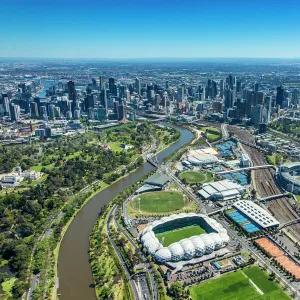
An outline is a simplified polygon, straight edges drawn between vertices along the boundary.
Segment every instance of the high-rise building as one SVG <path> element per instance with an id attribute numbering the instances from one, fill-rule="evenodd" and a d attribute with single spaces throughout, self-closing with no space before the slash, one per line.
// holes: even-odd
<path id="1" fill-rule="evenodd" d="M 276 105 L 279 105 L 281 108 L 283 105 L 284 100 L 285 102 L 285 90 L 281 85 L 277 87 L 276 101 Z"/>
<path id="2" fill-rule="evenodd" d="M 264 101 L 264 93 L 261 91 L 255 91 L 254 98 L 255 96 L 255 100 L 253 101 L 255 101 L 254 105 L 261 104 L 259 105 L 263 105 Z"/>
<path id="3" fill-rule="evenodd" d="M 299 91 L 298 89 L 294 89 L 292 92 L 292 96 L 291 101 L 292 104 L 297 105 L 299 102 Z"/>
<path id="4" fill-rule="evenodd" d="M 120 105 L 118 107 L 118 120 L 125 120 L 127 118 L 126 107 L 125 103 L 122 101 Z"/>
<path id="5" fill-rule="evenodd" d="M 20 119 L 20 106 L 12 103 L 11 102 L 9 106 L 10 110 L 10 115 L 11 121 L 19 121 Z"/>
<path id="6" fill-rule="evenodd" d="M 232 107 L 234 103 L 233 96 L 233 92 L 228 86 L 225 90 L 224 95 L 224 103 L 225 109 L 232 108 Z"/>
<path id="7" fill-rule="evenodd" d="M 215 99 L 218 93 L 217 84 L 217 82 L 213 80 L 211 83 L 211 98 L 214 99 Z"/>
<path id="8" fill-rule="evenodd" d="M 224 80 L 220 80 L 220 94 L 219 94 L 222 99 L 224 95 Z"/>
<path id="9" fill-rule="evenodd" d="M 103 76 L 99 76 L 99 87 L 100 91 L 101 91 L 105 89 L 105 81 Z"/>
<path id="10" fill-rule="evenodd" d="M 30 105 L 31 117 L 34 118 L 38 118 L 39 116 L 39 112 L 38 107 L 36 102 L 31 102 Z"/>
<path id="11" fill-rule="evenodd" d="M 109 77 L 109 91 L 111 95 L 116 96 L 117 96 L 117 87 L 115 83 L 115 79 L 111 77 L 110 79 Z"/>
<path id="12" fill-rule="evenodd" d="M 139 78 L 137 77 L 136 76 L 135 83 L 135 90 L 138 95 L 141 95 L 141 82 Z"/>
<path id="13" fill-rule="evenodd" d="M 263 109 L 262 105 L 259 105 L 259 104 L 255 106 L 252 106 L 251 111 L 251 122 L 255 125 L 260 125 L 258 124 L 262 123 L 262 107 Z"/>
<path id="14" fill-rule="evenodd" d="M 74 101 L 76 101 L 76 94 L 75 83 L 73 81 L 69 81 L 67 85 L 68 87 L 68 99 Z"/>

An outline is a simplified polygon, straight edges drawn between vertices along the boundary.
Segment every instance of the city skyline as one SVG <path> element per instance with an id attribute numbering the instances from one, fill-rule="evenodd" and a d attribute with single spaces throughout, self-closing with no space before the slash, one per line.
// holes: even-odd
<path id="1" fill-rule="evenodd" d="M 185 58 L 189 59 L 206 58 L 294 58 L 299 57 L 300 41 L 296 38 L 300 32 L 297 22 L 300 10 L 300 4 L 293 0 L 286 2 L 280 0 L 271 2 L 266 0 L 241 3 L 235 0 L 229 1 L 215 1 L 213 5 L 207 1 L 198 2 L 191 0 L 184 3 L 177 1 L 166 1 L 162 3 L 156 0 L 149 3 L 134 1 L 127 3 L 123 1 L 116 1 L 112 4 L 107 1 L 90 1 L 88 5 L 84 5 L 78 1 L 65 1 L 61 3 L 55 0 L 50 3 L 44 3 L 34 0 L 23 2 L 16 0 L 11 1 L 3 0 L 1 6 L 0 32 L 3 42 L 0 51 L 0 57 L 42 58 L 117 59 Z"/>

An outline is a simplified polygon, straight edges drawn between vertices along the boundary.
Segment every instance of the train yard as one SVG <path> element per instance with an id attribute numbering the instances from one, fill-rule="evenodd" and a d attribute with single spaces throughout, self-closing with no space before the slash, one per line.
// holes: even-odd
<path id="1" fill-rule="evenodd" d="M 253 185 L 256 189 L 257 195 L 261 197 L 266 197 L 279 194 L 282 192 L 276 183 L 276 178 L 275 180 L 274 175 L 270 169 L 260 169 L 258 170 L 254 170 L 252 175 Z M 283 223 L 299 218 L 299 214 L 295 210 L 288 197 L 283 198 L 269 201 L 266 205 L 268 209 L 275 217 L 279 221 Z M 242 145 L 244 150 L 249 156 L 251 160 L 253 166 L 266 164 L 266 161 L 264 157 L 258 149 L 247 145 Z M 255 144 L 254 138 L 249 132 L 234 126 L 230 126 L 229 130 L 240 140 L 244 141 L 248 143 Z M 300 224 L 293 224 L 287 227 L 289 231 L 297 241 L 300 241 Z"/>

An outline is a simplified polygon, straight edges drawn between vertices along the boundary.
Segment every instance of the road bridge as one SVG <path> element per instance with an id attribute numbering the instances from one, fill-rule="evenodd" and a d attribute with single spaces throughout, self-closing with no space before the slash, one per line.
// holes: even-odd
<path id="1" fill-rule="evenodd" d="M 279 226 L 279 229 L 282 229 L 283 228 L 297 223 L 300 222 L 300 218 L 299 218 L 292 220 L 282 224 Z"/>

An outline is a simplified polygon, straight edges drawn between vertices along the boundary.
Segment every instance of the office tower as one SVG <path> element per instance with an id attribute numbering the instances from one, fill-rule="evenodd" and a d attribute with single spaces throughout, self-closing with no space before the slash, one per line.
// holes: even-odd
<path id="1" fill-rule="evenodd" d="M 163 95 L 162 102 L 163 107 L 166 108 L 167 106 L 167 96 L 168 98 L 166 91 Z"/>
<path id="2" fill-rule="evenodd" d="M 129 89 L 126 89 L 125 92 L 124 98 L 125 98 L 128 103 L 131 99 L 130 94 L 130 93 Z"/>
<path id="3" fill-rule="evenodd" d="M 141 95 L 141 82 L 139 78 L 137 77 L 136 76 L 135 83 L 135 90 L 138 95 Z"/>
<path id="4" fill-rule="evenodd" d="M 109 78 L 109 91 L 111 95 L 116 96 L 117 96 L 117 88 L 115 83 L 115 79 L 113 78 Z"/>
<path id="5" fill-rule="evenodd" d="M 160 104 L 162 100 L 159 94 L 155 94 L 154 100 L 153 104 L 156 106 L 160 105 Z"/>
<path id="6" fill-rule="evenodd" d="M 263 106 L 262 109 L 262 116 L 261 123 L 266 124 L 268 124 L 270 121 L 270 109 L 269 109 L 265 106 Z"/>
<path id="7" fill-rule="evenodd" d="M 255 91 L 254 98 L 255 96 L 254 105 L 260 104 L 261 106 L 264 102 L 264 94 L 263 92 Z"/>
<path id="8" fill-rule="evenodd" d="M 119 102 L 118 101 L 114 101 L 113 104 L 114 109 L 114 113 L 116 114 L 118 121 L 119 119 Z"/>
<path id="9" fill-rule="evenodd" d="M 298 89 L 294 89 L 292 92 L 292 96 L 291 101 L 292 104 L 297 105 L 299 102 L 299 91 Z"/>
<path id="10" fill-rule="evenodd" d="M 222 99 L 224 95 L 224 80 L 220 80 L 220 94 L 219 94 Z"/>
<path id="11" fill-rule="evenodd" d="M 119 98 L 121 98 L 121 99 L 125 97 L 125 92 L 127 88 L 127 86 L 125 85 L 120 85 L 119 88 Z"/>
<path id="12" fill-rule="evenodd" d="M 152 103 L 154 99 L 155 92 L 154 91 L 154 86 L 152 85 L 147 85 L 147 97 L 148 101 Z"/>
<path id="13" fill-rule="evenodd" d="M 242 85 L 240 80 L 237 80 L 236 83 L 236 89 L 237 93 L 240 93 L 242 90 Z"/>
<path id="14" fill-rule="evenodd" d="M 106 89 L 103 89 L 100 93 L 100 103 L 106 110 L 106 115 L 108 111 L 108 103 L 107 98 Z"/>
<path id="15" fill-rule="evenodd" d="M 182 101 L 184 98 L 184 87 L 182 87 L 184 86 L 180 87 L 177 89 L 178 101 L 178 102 L 182 102 Z"/>
<path id="16" fill-rule="evenodd" d="M 10 111 L 10 115 L 11 121 L 19 121 L 20 119 L 20 106 L 12 103 L 10 103 L 9 106 Z"/>
<path id="17" fill-rule="evenodd" d="M 212 105 L 213 111 L 215 113 L 221 113 L 223 108 L 223 104 L 222 101 L 214 101 Z"/>
<path id="18" fill-rule="evenodd" d="M 217 84 L 214 80 L 211 82 L 211 98 L 214 99 L 215 99 L 218 93 Z"/>
<path id="19" fill-rule="evenodd" d="M 49 108 L 49 119 L 53 120 L 55 117 L 55 106 L 52 104 L 50 104 L 48 110 Z"/>
<path id="20" fill-rule="evenodd" d="M 90 94 L 88 94 L 84 99 L 84 110 L 87 111 L 90 107 L 94 108 L 95 104 L 95 100 L 94 95 Z"/>
<path id="21" fill-rule="evenodd" d="M 74 101 L 76 101 L 76 96 L 75 83 L 73 81 L 69 81 L 67 85 L 68 87 L 68 99 Z"/>
<path id="22" fill-rule="evenodd" d="M 234 104 L 233 95 L 233 91 L 228 87 L 227 87 L 224 92 L 224 103 L 225 109 L 232 108 L 233 104 Z"/>
<path id="23" fill-rule="evenodd" d="M 231 73 L 226 79 L 226 84 L 228 85 L 230 89 L 234 89 L 233 88 L 236 84 L 236 77 L 234 77 Z"/>
<path id="24" fill-rule="evenodd" d="M 251 107 L 254 106 L 255 100 L 254 91 L 246 90 L 245 89 L 246 110 L 246 116 L 249 117 L 251 116 Z"/>
<path id="25" fill-rule="evenodd" d="M 263 109 L 262 105 L 259 105 L 259 104 L 255 106 L 252 106 L 251 111 L 251 122 L 255 125 L 259 125 L 262 121 L 262 107 Z"/>
<path id="26" fill-rule="evenodd" d="M 241 117 L 245 116 L 246 112 L 246 101 L 241 99 L 242 98 L 237 98 L 236 105 L 236 116 L 237 118 L 241 118 Z"/>
<path id="27" fill-rule="evenodd" d="M 99 76 L 99 90 L 101 91 L 105 89 L 105 84 L 104 77 L 103 76 Z"/>
<path id="28" fill-rule="evenodd" d="M 254 86 L 254 91 L 257 92 L 258 92 L 260 87 L 260 83 L 255 83 Z"/>
<path id="29" fill-rule="evenodd" d="M 10 115 L 10 103 L 9 99 L 5 93 L 3 96 L 3 110 L 5 115 Z"/>
<path id="30" fill-rule="evenodd" d="M 92 78 L 92 87 L 94 91 L 97 87 L 97 84 L 96 79 Z"/>
<path id="31" fill-rule="evenodd" d="M 281 85 L 277 87 L 276 101 L 276 105 L 279 105 L 281 108 L 283 105 L 284 100 L 285 102 L 285 91 L 284 89 Z"/>
<path id="32" fill-rule="evenodd" d="M 118 120 L 125 120 L 127 118 L 126 111 L 126 106 L 123 101 L 122 101 L 120 105 L 118 107 Z"/>
<path id="33" fill-rule="evenodd" d="M 55 106 L 55 117 L 58 118 L 60 117 L 60 107 Z"/>
<path id="34" fill-rule="evenodd" d="M 90 107 L 89 109 L 88 107 L 88 119 L 90 120 L 94 120 L 94 108 Z"/>

